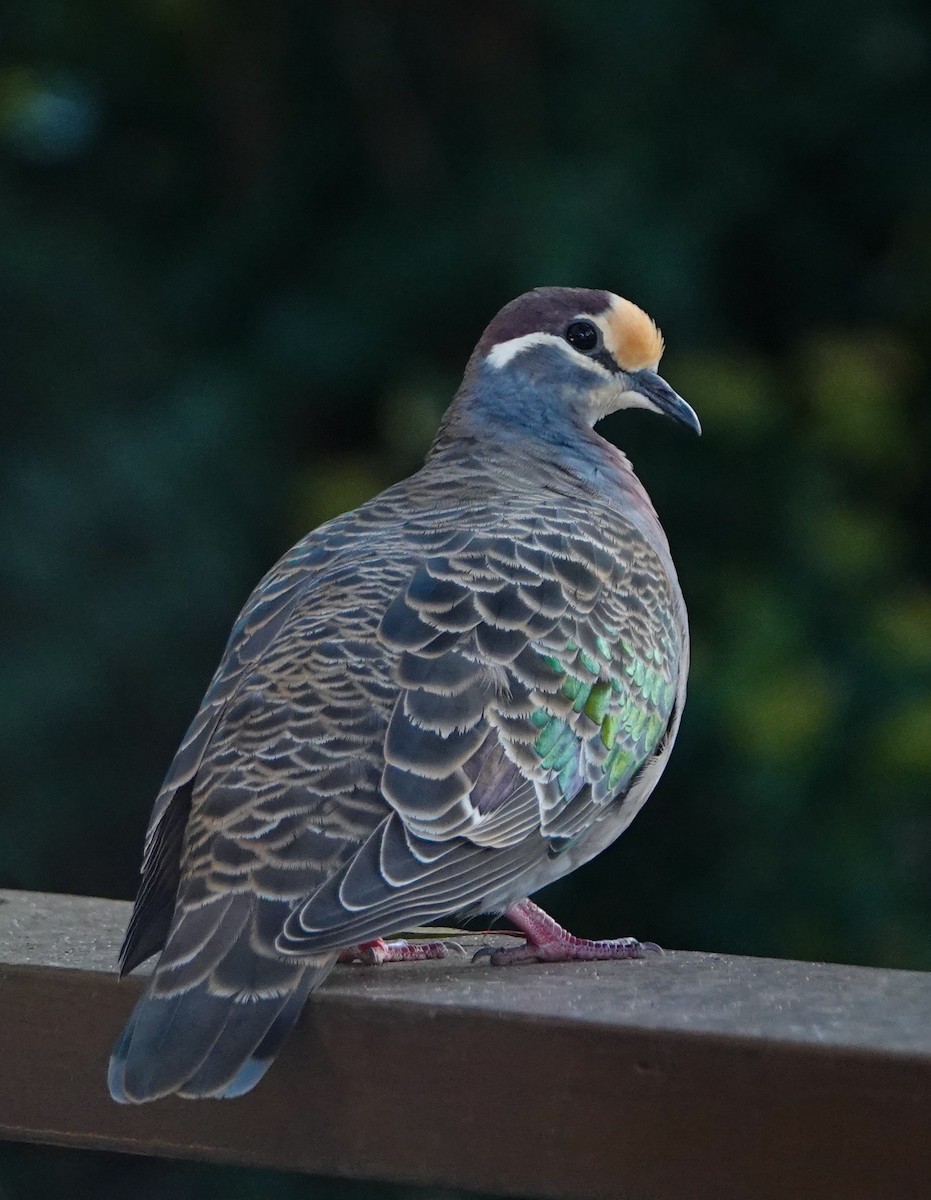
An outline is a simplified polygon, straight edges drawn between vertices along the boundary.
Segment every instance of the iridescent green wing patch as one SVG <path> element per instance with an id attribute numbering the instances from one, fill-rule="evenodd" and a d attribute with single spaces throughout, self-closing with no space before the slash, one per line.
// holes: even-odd
<path id="1" fill-rule="evenodd" d="M 638 655 L 629 641 L 597 638 L 597 657 L 569 641 L 562 655 L 545 654 L 542 661 L 562 678 L 556 696 L 544 698 L 530 718 L 538 732 L 533 743 L 540 769 L 557 775 L 562 800 L 567 803 L 587 778 L 606 799 L 625 790 L 633 777 L 656 750 L 666 729 L 675 699 L 675 683 L 663 652 L 652 648 Z"/>

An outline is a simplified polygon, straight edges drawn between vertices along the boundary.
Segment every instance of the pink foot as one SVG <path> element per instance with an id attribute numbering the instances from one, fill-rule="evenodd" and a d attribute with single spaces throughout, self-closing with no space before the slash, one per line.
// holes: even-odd
<path id="1" fill-rule="evenodd" d="M 449 947 L 443 942 L 410 942 L 403 940 L 388 941 L 379 938 L 342 950 L 338 957 L 338 962 L 350 962 L 359 961 L 367 965 L 381 965 L 385 963 L 418 961 L 445 958 L 449 952 Z"/>
<path id="2" fill-rule="evenodd" d="M 523 945 L 503 948 L 482 948 L 472 960 L 487 956 L 492 965 L 500 966 L 529 961 L 551 962 L 574 961 L 599 961 L 641 958 L 650 953 L 662 954 L 662 949 L 653 942 L 642 943 L 631 937 L 603 940 L 581 939 L 568 932 L 532 901 L 525 899 L 509 907 L 504 913 L 528 939 Z"/>

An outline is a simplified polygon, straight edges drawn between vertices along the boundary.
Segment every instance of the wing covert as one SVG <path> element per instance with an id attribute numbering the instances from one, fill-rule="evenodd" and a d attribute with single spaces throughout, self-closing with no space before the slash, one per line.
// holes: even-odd
<path id="1" fill-rule="evenodd" d="M 339 872 L 294 912 L 279 943 L 282 948 L 314 950 L 383 932 L 392 920 L 410 921 L 449 896 L 449 911 L 478 904 L 493 880 L 502 882 L 581 835 L 629 785 L 660 745 L 674 708 L 679 648 L 671 626 L 626 603 L 623 581 L 636 565 L 632 556 L 614 555 L 590 539 L 530 526 L 521 540 L 478 533 L 459 552 L 427 558 L 389 604 L 380 626 L 380 639 L 397 655 L 394 678 L 400 690 L 386 730 L 381 791 L 394 813 Z"/>

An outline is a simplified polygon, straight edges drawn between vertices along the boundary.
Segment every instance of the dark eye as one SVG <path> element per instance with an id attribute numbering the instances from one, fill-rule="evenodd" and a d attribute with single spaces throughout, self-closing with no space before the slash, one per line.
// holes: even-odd
<path id="1" fill-rule="evenodd" d="M 591 353 L 599 344 L 599 332 L 597 326 L 586 320 L 579 320 L 570 324 L 565 332 L 565 339 L 573 348 L 582 353 Z"/>

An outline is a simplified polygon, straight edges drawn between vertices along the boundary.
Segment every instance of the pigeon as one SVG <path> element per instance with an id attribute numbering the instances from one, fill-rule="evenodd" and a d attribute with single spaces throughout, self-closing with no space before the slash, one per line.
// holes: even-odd
<path id="1" fill-rule="evenodd" d="M 592 428 L 604 416 L 629 407 L 659 412 L 700 433 L 695 411 L 656 372 L 665 345 L 656 324 L 634 303 L 603 290 L 543 286 L 508 303 L 485 329 L 419 472 L 308 534 L 260 581 L 233 627 L 222 659 L 157 797 L 146 837 L 140 886 L 120 956 L 121 976 L 157 953 L 158 962 L 111 1056 L 108 1085 L 115 1101 L 134 1104 L 167 1096 L 235 1098 L 249 1091 L 266 1072 L 309 997 L 342 957 L 380 962 L 442 956 L 444 943 L 417 943 L 395 936 L 420 924 L 480 913 L 506 914 L 527 942 L 491 953 L 492 964 L 639 957 L 655 946 L 629 938 L 595 941 L 573 937 L 528 897 L 592 858 L 618 838 L 651 794 L 674 746 L 686 693 L 690 641 L 685 606 L 663 528 L 627 457 Z"/>

